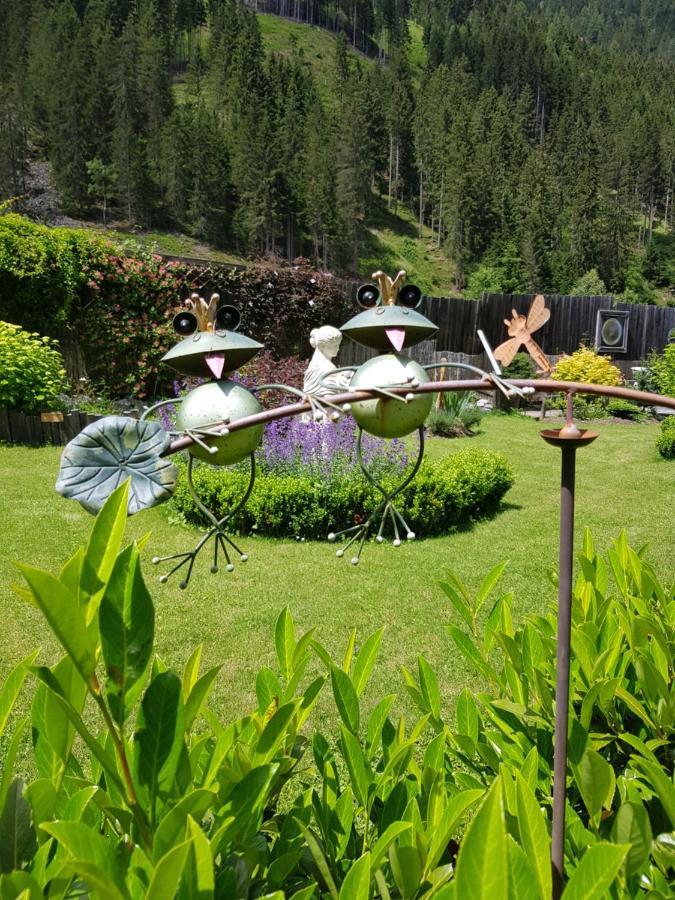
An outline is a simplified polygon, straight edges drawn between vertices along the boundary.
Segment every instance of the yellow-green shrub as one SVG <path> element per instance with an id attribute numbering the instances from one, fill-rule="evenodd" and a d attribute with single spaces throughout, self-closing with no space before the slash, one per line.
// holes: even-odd
<path id="1" fill-rule="evenodd" d="M 551 377 L 556 380 L 602 385 L 615 386 L 620 385 L 623 380 L 620 370 L 611 362 L 610 358 L 599 354 L 592 348 L 582 347 L 570 356 L 564 355 L 555 367 Z"/>
<path id="2" fill-rule="evenodd" d="M 26 331 L 16 325 L 0 321 L 0 406 L 14 409 L 29 414 L 57 408 L 59 404 L 58 395 L 67 389 L 67 378 L 57 340 Z"/>

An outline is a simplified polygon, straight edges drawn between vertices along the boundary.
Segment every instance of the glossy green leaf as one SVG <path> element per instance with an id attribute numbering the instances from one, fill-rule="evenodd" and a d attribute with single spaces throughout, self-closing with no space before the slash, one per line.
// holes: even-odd
<path id="1" fill-rule="evenodd" d="M 541 897 L 540 889 L 534 869 L 529 859 L 509 833 L 507 837 L 508 876 L 508 900 L 533 900 L 537 897 Z M 549 900 L 550 894 L 545 896 L 543 900 Z"/>
<path id="2" fill-rule="evenodd" d="M 486 798 L 472 820 L 462 841 L 456 868 L 456 895 L 464 900 L 508 900 L 508 859 L 507 838 L 501 780 L 496 778 Z"/>
<path id="3" fill-rule="evenodd" d="M 579 864 L 572 874 L 562 894 L 562 900 L 604 900 L 611 886 L 619 872 L 630 848 L 626 846 L 604 843 L 598 843 L 586 850 Z"/>
<path id="4" fill-rule="evenodd" d="M 123 857 L 116 853 L 114 844 L 103 836 L 100 832 L 79 821 L 58 820 L 42 824 L 42 829 L 57 840 L 60 845 L 65 848 L 69 855 L 76 861 L 81 860 L 92 864 L 113 879 L 113 883 L 123 883 L 125 874 L 122 862 Z"/>
<path id="5" fill-rule="evenodd" d="M 422 873 L 422 864 L 417 846 L 400 846 L 395 843 L 390 846 L 389 853 L 389 859 L 394 880 L 403 900 L 413 897 L 421 881 Z"/>
<path id="6" fill-rule="evenodd" d="M 457 731 L 461 734 L 467 736 L 476 744 L 479 732 L 479 715 L 477 706 L 472 694 L 468 689 L 464 689 L 460 694 L 457 701 L 456 714 Z"/>
<path id="7" fill-rule="evenodd" d="M 367 684 L 378 656 L 379 650 L 384 629 L 382 628 L 372 634 L 365 640 L 358 653 L 353 668 L 352 677 L 352 682 L 357 695 L 360 696 Z"/>
<path id="8" fill-rule="evenodd" d="M 121 892 L 111 875 L 99 866 L 87 860 L 78 859 L 66 862 L 59 871 L 59 877 L 66 879 L 70 876 L 75 876 L 84 882 L 89 890 L 89 895 L 94 896 L 99 900 L 128 900 L 129 895 L 127 891 Z M 124 887 L 124 882 L 119 883 Z"/>
<path id="9" fill-rule="evenodd" d="M 536 874 L 539 895 L 543 900 L 547 900 L 551 895 L 551 843 L 544 815 L 536 799 L 534 792 L 517 770 L 515 776 L 517 815 L 521 846 Z"/>
<path id="10" fill-rule="evenodd" d="M 91 733 L 85 725 L 78 711 L 64 694 L 63 689 L 51 671 L 45 667 L 36 667 L 32 670 L 52 692 L 57 707 L 63 712 L 82 739 L 94 757 L 101 765 L 107 777 L 122 795 L 126 796 L 125 788 L 117 770 L 115 759 L 112 755 Z"/>
<path id="11" fill-rule="evenodd" d="M 8 719 L 28 672 L 28 667 L 34 663 L 39 651 L 35 651 L 12 668 L 6 677 L 0 691 L 0 738 L 3 735 L 6 725 Z"/>
<path id="12" fill-rule="evenodd" d="M 134 768 L 138 784 L 145 787 L 152 815 L 157 794 L 171 785 L 176 771 L 183 742 L 183 727 L 184 713 L 180 679 L 174 673 L 164 672 L 154 677 L 144 694 L 137 722 L 137 729 L 134 736 Z"/>
<path id="13" fill-rule="evenodd" d="M 24 863 L 30 860 L 36 848 L 36 838 L 31 819 L 31 809 L 23 794 L 24 782 L 16 777 L 9 786 L 3 806 L 0 810 L 0 873 L 7 873 L 21 868 Z"/>
<path id="14" fill-rule="evenodd" d="M 572 766 L 576 782 L 588 812 L 591 817 L 599 815 L 603 808 L 610 807 L 615 788 L 615 777 L 611 765 L 595 750 L 587 748 L 578 764 Z"/>
<path id="15" fill-rule="evenodd" d="M 203 648 L 203 644 L 199 644 L 192 652 L 185 665 L 183 673 L 182 681 L 183 701 L 187 702 L 188 697 L 198 678 Z"/>
<path id="16" fill-rule="evenodd" d="M 293 661 L 296 644 L 294 633 L 295 629 L 292 617 L 289 608 L 287 607 L 282 611 L 277 620 L 275 630 L 275 644 L 277 657 L 282 674 L 288 680 L 291 676 L 293 668 Z"/>
<path id="17" fill-rule="evenodd" d="M 507 560 L 495 566 L 485 577 L 477 594 L 475 600 L 475 609 L 477 613 L 487 600 L 502 576 L 504 571 L 508 564 Z"/>
<path id="18" fill-rule="evenodd" d="M 384 697 L 373 709 L 370 714 L 368 720 L 366 736 L 366 743 L 368 751 L 368 757 L 372 758 L 379 745 L 383 728 L 392 705 L 396 697 L 393 693 Z"/>
<path id="19" fill-rule="evenodd" d="M 350 868 L 341 887 L 339 895 L 339 900 L 369 900 L 370 890 L 370 873 L 371 869 L 370 858 L 370 853 L 365 853 Z"/>
<path id="20" fill-rule="evenodd" d="M 211 791 L 204 789 L 197 789 L 185 795 L 175 805 L 171 806 L 160 822 L 155 833 L 152 856 L 155 863 L 170 850 L 173 846 L 182 841 L 185 831 L 188 816 L 199 822 L 216 801 L 216 795 Z"/>
<path id="21" fill-rule="evenodd" d="M 644 775 L 653 791 L 659 798 L 666 814 L 670 820 L 671 827 L 675 830 L 675 787 L 661 767 L 646 759 L 633 756 L 631 760 L 631 765 Z"/>
<path id="22" fill-rule="evenodd" d="M 142 680 L 151 659 L 154 635 L 154 606 L 141 573 L 139 552 L 133 544 L 121 551 L 115 562 L 101 601 L 99 613 L 102 653 L 106 669 L 105 695 L 114 720 L 122 726 L 142 684 Z"/>
<path id="23" fill-rule="evenodd" d="M 334 665 L 331 669 L 331 682 L 336 705 L 341 718 L 345 726 L 354 734 L 358 734 L 360 718 L 358 697 L 349 675 Z"/>
<path id="24" fill-rule="evenodd" d="M 32 875 L 25 871 L 16 871 L 6 874 L 0 876 L 0 900 L 44 900 L 44 894 L 38 882 Z"/>
<path id="25" fill-rule="evenodd" d="M 50 670 L 39 667 L 32 669 L 38 678 L 31 709 L 34 755 L 38 771 L 41 776 L 56 780 L 60 778 L 68 762 L 76 730 L 70 714 L 58 697 L 65 698 L 74 711 L 79 717 L 83 709 L 87 692 L 86 685 L 69 656 L 65 656 Z"/>
<path id="26" fill-rule="evenodd" d="M 353 791 L 359 802 L 363 807 L 367 806 L 372 775 L 359 741 L 350 730 L 341 726 L 342 744 L 345 760 L 350 776 Z"/>
<path id="27" fill-rule="evenodd" d="M 155 866 L 144 900 L 167 900 L 174 897 L 187 862 L 192 843 L 191 839 L 175 846 L 164 855 Z"/>
<path id="28" fill-rule="evenodd" d="M 485 662 L 472 638 L 460 629 L 454 626 L 448 626 L 448 630 L 456 645 L 462 654 L 487 681 L 497 682 L 496 674 L 489 664 Z"/>
<path id="29" fill-rule="evenodd" d="M 386 856 L 390 845 L 404 832 L 409 831 L 412 827 L 412 823 L 408 822 L 398 821 L 390 824 L 373 845 L 371 853 L 371 869 L 374 870 L 380 867 Z"/>
<path id="30" fill-rule="evenodd" d="M 440 720 L 440 706 L 441 704 L 440 693 L 436 674 L 427 661 L 421 654 L 418 658 L 418 670 L 420 689 L 428 709 L 436 720 Z"/>
<path id="31" fill-rule="evenodd" d="M 86 560 L 103 584 L 107 583 L 120 550 L 126 525 L 130 481 L 127 479 L 112 492 L 96 517 L 89 539 L 86 550 Z"/>
<path id="32" fill-rule="evenodd" d="M 266 765 L 253 768 L 232 790 L 218 815 L 224 819 L 231 817 L 232 821 L 220 829 L 218 837 L 214 836 L 212 840 L 214 853 L 223 852 L 226 846 L 236 838 L 242 841 L 250 840 L 258 830 L 268 798 L 270 787 L 278 769 L 278 765 Z"/>
<path id="33" fill-rule="evenodd" d="M 287 733 L 288 727 L 295 713 L 297 706 L 297 702 L 291 702 L 280 707 L 268 721 L 258 741 L 253 758 L 253 765 L 261 765 L 271 761 L 278 749 L 283 743 Z"/>
<path id="34" fill-rule="evenodd" d="M 639 871 L 649 857 L 653 838 L 652 830 L 649 816 L 645 807 L 642 803 L 635 801 L 627 801 L 622 804 L 617 811 L 613 821 L 611 835 L 613 843 L 631 846 L 626 859 L 626 873 L 628 877 Z"/>
<path id="35" fill-rule="evenodd" d="M 29 716 L 25 716 L 18 722 L 10 740 L 5 750 L 2 768 L 0 770 L 2 776 L 0 779 L 0 810 L 3 809 L 12 779 L 15 761 L 26 729 L 30 720 Z"/>
<path id="36" fill-rule="evenodd" d="M 185 703 L 185 718 L 184 725 L 186 732 L 190 730 L 201 711 L 203 706 L 207 699 L 214 682 L 222 667 L 222 663 L 211 668 L 200 677 L 193 686 Z"/>
<path id="37" fill-rule="evenodd" d="M 256 695 L 258 703 L 258 710 L 261 715 L 265 713 L 273 703 L 279 703 L 282 692 L 281 685 L 277 676 L 269 667 L 263 666 L 258 672 L 256 679 Z"/>
<path id="38" fill-rule="evenodd" d="M 464 791 L 450 798 L 445 807 L 439 825 L 432 834 L 425 869 L 429 874 L 439 863 L 465 812 L 483 795 L 483 791 L 475 789 Z"/>
<path id="39" fill-rule="evenodd" d="M 35 602 L 47 621 L 52 631 L 70 657 L 84 680 L 88 681 L 94 672 L 96 664 L 96 638 L 95 631 L 87 627 L 78 596 L 69 591 L 58 579 L 48 573 L 26 565 L 19 565 L 20 569 L 29 586 Z"/>
<path id="40" fill-rule="evenodd" d="M 183 883 L 186 889 L 186 895 L 192 900 L 210 900 L 214 897 L 215 884 L 213 859 L 209 842 L 201 828 L 192 818 L 188 816 L 188 835 L 191 840 L 191 845 L 183 878 Z"/>

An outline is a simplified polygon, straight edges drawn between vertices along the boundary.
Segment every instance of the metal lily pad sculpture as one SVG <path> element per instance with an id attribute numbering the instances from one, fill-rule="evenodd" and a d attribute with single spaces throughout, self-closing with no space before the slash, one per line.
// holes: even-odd
<path id="1" fill-rule="evenodd" d="M 109 416 L 91 423 L 68 444 L 62 455 L 60 472 L 55 489 L 65 497 L 76 500 L 90 513 L 97 514 L 111 493 L 126 479 L 130 479 L 128 510 L 130 515 L 161 503 L 170 498 L 174 491 L 178 473 L 177 467 L 162 455 L 169 447 L 171 437 L 157 422 L 139 421 L 129 417 Z"/>

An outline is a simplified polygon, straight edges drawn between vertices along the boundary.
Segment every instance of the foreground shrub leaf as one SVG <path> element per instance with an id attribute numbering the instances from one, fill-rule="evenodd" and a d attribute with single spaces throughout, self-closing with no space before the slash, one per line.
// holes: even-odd
<path id="1" fill-rule="evenodd" d="M 20 690 L 28 673 L 27 667 L 33 664 L 37 656 L 39 651 L 35 651 L 27 657 L 19 662 L 8 674 L 0 691 L 0 737 L 2 737 L 6 724 Z"/>
<path id="2" fill-rule="evenodd" d="M 187 840 L 168 851 L 158 862 L 153 873 L 146 895 L 144 900 L 166 900 L 175 896 L 184 869 L 186 864 L 191 846 L 193 840 Z"/>
<path id="3" fill-rule="evenodd" d="M 539 889 L 539 894 L 542 900 L 547 900 L 551 895 L 551 884 L 552 878 L 550 856 L 551 841 L 547 830 L 546 821 L 533 792 L 517 770 L 515 774 L 516 786 L 516 799 L 519 833 L 522 847 L 529 861 L 534 868 Z"/>
<path id="4" fill-rule="evenodd" d="M 336 705 L 341 718 L 346 727 L 354 734 L 358 734 L 360 719 L 358 698 L 350 677 L 346 672 L 335 666 L 331 666 L 331 682 Z"/>
<path id="5" fill-rule="evenodd" d="M 89 680 L 95 670 L 96 660 L 96 637 L 93 631 L 87 629 L 85 619 L 79 604 L 79 598 L 68 590 L 58 579 L 48 573 L 30 566 L 20 565 L 19 567 L 27 582 L 38 607 L 46 619 L 51 629 L 69 655 L 85 682 Z"/>
<path id="6" fill-rule="evenodd" d="M 456 869 L 456 895 L 464 900 L 508 900 L 508 857 L 502 785 L 501 778 L 496 778 L 486 798 L 473 819 L 462 842 Z"/>
<path id="7" fill-rule="evenodd" d="M 135 769 L 139 785 L 144 786 L 148 795 L 150 810 L 153 817 L 156 797 L 161 790 L 171 785 L 177 767 L 182 745 L 184 714 L 180 679 L 173 672 L 164 672 L 155 676 L 144 694 L 138 718 L 137 730 L 134 736 L 134 753 Z"/>
<path id="8" fill-rule="evenodd" d="M 366 853 L 355 862 L 351 867 L 341 887 L 339 895 L 339 900 L 369 900 L 370 888 L 370 873 L 371 869 L 370 858 L 370 853 Z"/>
<path id="9" fill-rule="evenodd" d="M 17 777 L 11 783 L 7 792 L 4 804 L 0 812 L 0 873 L 7 873 L 21 868 L 24 863 L 30 861 L 37 847 L 36 837 L 31 820 L 31 810 L 30 806 L 23 796 L 23 781 Z"/>
<path id="10" fill-rule="evenodd" d="M 123 724 L 137 692 L 132 690 L 135 686 L 140 689 L 142 677 L 147 669 L 152 653 L 154 634 L 154 607 L 141 573 L 139 552 L 134 545 L 129 545 L 117 558 L 102 599 L 99 613 L 102 653 L 106 668 L 106 697 L 113 717 L 118 724 Z"/>
<path id="11" fill-rule="evenodd" d="M 571 877 L 562 894 L 562 900 L 600 900 L 605 897 L 619 871 L 630 848 L 631 847 L 606 843 L 598 843 L 587 850 Z"/>
<path id="12" fill-rule="evenodd" d="M 620 806 L 616 814 L 612 828 L 612 841 L 617 844 L 630 844 L 630 849 L 626 858 L 626 873 L 628 877 L 639 871 L 648 858 L 651 848 L 653 836 L 651 825 L 647 811 L 643 804 L 635 801 L 627 801 Z"/>

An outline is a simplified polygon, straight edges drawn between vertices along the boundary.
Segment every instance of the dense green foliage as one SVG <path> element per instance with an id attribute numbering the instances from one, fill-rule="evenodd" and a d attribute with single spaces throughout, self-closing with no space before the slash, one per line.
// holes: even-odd
<path id="1" fill-rule="evenodd" d="M 18 326 L 0 320 L 0 406 L 28 414 L 58 409 L 60 405 L 59 395 L 67 389 L 66 375 L 57 341 L 35 333 L 26 332 Z"/>
<path id="2" fill-rule="evenodd" d="M 258 475 L 254 489 L 245 507 L 232 522 L 240 532 L 276 536 L 294 535 L 299 538 L 324 540 L 330 531 L 338 531 L 363 521 L 380 502 L 381 496 L 366 480 L 353 460 L 342 476 L 328 477 L 321 473 L 299 472 L 276 473 L 272 471 Z M 513 483 L 513 475 L 504 457 L 492 451 L 468 449 L 436 461 L 427 461 L 401 496 L 407 522 L 415 533 L 421 536 L 439 535 L 469 525 L 471 521 L 496 509 L 503 496 Z M 219 517 L 225 515 L 242 495 L 248 482 L 248 472 L 216 469 L 210 466 L 203 466 L 195 471 L 194 480 L 200 500 Z M 188 522 L 202 525 L 203 520 L 191 496 L 185 479 L 180 479 L 171 504 Z M 402 478 L 389 475 L 383 483 L 391 488 Z"/>
<path id="3" fill-rule="evenodd" d="M 649 373 L 655 391 L 664 395 L 675 397 L 675 343 L 670 343 L 664 350 L 663 354 L 651 354 L 648 361 Z"/>
<path id="4" fill-rule="evenodd" d="M 112 396 L 152 397 L 168 389 L 172 377 L 168 368 L 160 369 L 159 360 L 176 339 L 170 323 L 181 303 L 194 287 L 185 268 L 144 251 L 132 242 L 121 247 L 83 229 L 47 228 L 15 214 L 0 215 L 0 318 L 55 336 L 66 326 L 76 331 L 92 382 L 103 384 Z M 274 357 L 308 353 L 304 340 L 312 328 L 328 323 L 341 324 L 352 310 L 341 283 L 304 265 L 277 269 L 267 265 L 253 265 L 244 269 L 232 269 L 218 279 L 218 288 L 224 300 L 237 306 L 242 314 L 241 331 L 263 342 Z M 257 362 L 251 372 L 271 373 L 271 359 L 265 365 Z M 297 382 L 297 372 L 288 384 Z"/>
<path id="5" fill-rule="evenodd" d="M 675 459 L 675 417 L 671 416 L 663 420 L 661 424 L 661 434 L 657 437 L 656 446 L 659 453 L 664 459 Z"/>
<path id="6" fill-rule="evenodd" d="M 0 791 L 0 893 L 7 898 L 89 894 L 92 898 L 253 897 L 348 900 L 398 896 L 415 900 L 461 900 L 483 897 L 548 899 L 551 893 L 550 828 L 554 645 L 552 613 L 512 626 L 510 594 L 493 598 L 504 565 L 488 573 L 474 597 L 452 574 L 442 586 L 463 624 L 448 626 L 457 648 L 475 666 L 485 691 L 463 691 L 452 719 L 429 661 L 419 655 L 417 677 L 404 670 L 406 688 L 423 715 L 409 726 L 396 709 L 396 694 L 389 693 L 368 709 L 364 696 L 378 659 L 382 628 L 358 643 L 354 628 L 344 654 L 334 660 L 311 629 L 298 637 L 288 608 L 278 617 L 274 631 L 276 663 L 258 670 L 255 710 L 237 721 L 223 724 L 205 705 L 221 666 L 200 673 L 201 647 L 196 648 L 180 677 L 153 655 L 158 620 L 141 572 L 139 546 L 122 547 L 126 510 L 126 485 L 119 488 L 100 514 L 88 541 L 55 576 L 27 565 L 20 567 L 28 585 L 19 592 L 39 609 L 66 654 L 53 666 L 37 665 L 34 652 L 11 672 L 0 691 L 0 737 L 9 725 Z M 669 831 L 675 824 L 675 791 L 668 774 L 671 767 L 674 593 L 660 584 L 649 566 L 621 538 L 607 554 L 618 588 L 609 590 L 606 566 L 587 537 L 574 599 L 571 758 L 564 900 L 598 900 L 608 894 L 666 899 L 674 852 Z M 30 721 L 9 716 L 29 673 L 35 678 L 31 721 L 37 778 L 27 785 L 13 773 L 18 747 Z M 340 727 L 326 735 L 311 718 L 318 698 L 329 694 Z M 490 610 L 482 635 L 477 622 L 481 609 Z"/>
<path id="7" fill-rule="evenodd" d="M 325 60 L 331 91 L 321 91 L 311 67 L 297 50 L 266 54 L 255 14 L 233 0 L 211 2 L 148 0 L 110 4 L 105 0 L 4 0 L 0 12 L 0 136 L 0 192 L 5 196 L 24 194 L 30 158 L 46 157 L 65 209 L 90 215 L 93 200 L 133 223 L 176 226 L 205 239 L 252 253 L 303 254 L 332 267 L 355 270 L 378 204 L 409 206 L 451 256 L 458 288 L 511 290 L 540 289 L 564 291 L 592 282 L 634 300 L 653 300 L 654 286 L 672 286 L 672 240 L 658 228 L 672 225 L 675 67 L 669 54 L 668 11 L 662 2 L 619 13 L 600 4 L 488 2 L 330 2 L 296 3 L 274 0 L 264 7 L 342 32 L 332 60 Z M 409 18 L 423 35 L 424 53 L 411 50 Z M 386 58 L 387 65 L 375 65 L 354 53 L 349 44 Z"/>
<path id="8" fill-rule="evenodd" d="M 551 375 L 554 380 L 592 384 L 616 386 L 621 384 L 623 380 L 620 370 L 611 361 L 609 357 L 600 354 L 591 347 L 582 347 L 571 355 L 564 355 L 557 363 Z"/>

